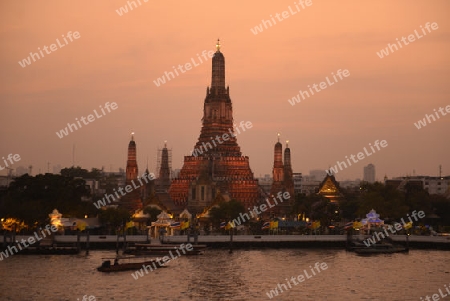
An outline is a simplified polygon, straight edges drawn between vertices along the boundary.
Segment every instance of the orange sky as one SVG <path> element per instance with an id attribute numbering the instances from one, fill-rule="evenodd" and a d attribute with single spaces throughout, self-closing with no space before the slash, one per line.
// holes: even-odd
<path id="1" fill-rule="evenodd" d="M 11 167 L 34 165 L 33 173 L 47 171 L 47 163 L 72 166 L 72 145 L 76 144 L 75 164 L 87 169 L 104 167 L 107 171 L 125 167 L 127 147 L 131 131 L 135 131 L 140 172 L 145 169 L 147 156 L 151 172 L 156 168 L 156 151 L 166 140 L 173 151 L 173 168 L 181 168 L 183 157 L 192 150 L 200 132 L 203 102 L 211 74 L 211 59 L 159 87 L 152 82 L 176 65 L 188 63 L 204 50 L 214 50 L 215 40 L 220 38 L 226 63 L 226 80 L 233 103 L 235 122 L 252 121 L 253 127 L 237 137 L 242 153 L 248 157 L 255 176 L 271 173 L 273 161 L 273 147 L 279 131 L 283 141 L 289 138 L 294 172 L 308 173 L 312 169 L 326 169 L 377 140 L 386 140 L 389 146 L 336 174 L 338 180 L 362 178 L 363 166 L 375 163 L 378 179 L 409 174 L 437 175 L 439 163 L 443 165 L 443 174 L 450 175 L 450 114 L 418 130 L 413 124 L 435 110 L 450 105 L 450 26 L 449 1 L 312 1 L 312 5 L 256 35 L 249 30 L 260 24 L 261 20 L 295 7 L 294 1 L 148 1 L 121 16 L 115 11 L 128 3 L 124 0 L 80 1 L 50 1 L 5 1 L 0 4 L 1 77 L 0 84 L 1 138 L 0 157 L 18 153 L 22 159 Z M 293 106 L 287 101 L 309 85 L 318 84 L 339 69 L 349 69 L 350 76 Z M 60 139 L 55 133 L 77 118 L 88 115 L 107 102 L 117 102 L 117 109 Z M 39 48 L 53 43 L 71 30 L 80 32 L 80 38 L 23 68 L 17 63 Z M 428 22 L 436 22 L 440 28 L 381 59 L 375 54 L 397 39 L 412 34 Z"/>

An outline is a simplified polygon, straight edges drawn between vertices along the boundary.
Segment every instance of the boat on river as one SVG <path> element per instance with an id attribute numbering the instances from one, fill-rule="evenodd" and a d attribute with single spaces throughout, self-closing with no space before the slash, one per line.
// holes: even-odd
<path id="1" fill-rule="evenodd" d="M 205 245 L 192 245 L 192 249 L 188 250 L 186 248 L 182 249 L 176 245 L 158 245 L 135 243 L 134 248 L 130 248 L 125 251 L 126 254 L 141 255 L 154 255 L 161 256 L 168 255 L 170 252 L 174 255 L 180 254 L 181 256 L 188 255 L 200 255 L 204 253 L 204 250 L 208 247 Z"/>
<path id="2" fill-rule="evenodd" d="M 353 251 L 358 254 L 363 255 L 376 254 L 380 254 L 401 253 L 405 253 L 409 251 L 410 250 L 406 247 L 401 245 L 396 245 L 389 243 L 382 243 L 378 244 L 374 244 L 368 247 L 366 246 L 362 247 L 362 246 L 354 248 Z"/>
<path id="3" fill-rule="evenodd" d="M 397 243 L 392 240 L 389 236 L 385 237 L 383 235 L 383 239 L 375 243 L 370 239 L 375 239 L 375 238 L 368 236 L 364 241 L 360 240 L 356 241 L 353 240 L 349 232 L 347 236 L 347 250 L 352 251 L 356 253 L 361 255 L 380 254 L 401 253 L 405 253 L 409 252 L 409 235 L 406 235 L 406 246 Z"/>
<path id="4" fill-rule="evenodd" d="M 166 267 L 165 264 L 169 261 L 164 261 L 161 259 L 154 259 L 141 262 L 133 262 L 119 263 L 120 260 L 135 260 L 140 257 L 117 257 L 115 258 L 105 258 L 108 260 L 103 261 L 102 265 L 96 269 L 100 272 L 114 272 L 132 270 L 136 270 L 142 268 L 143 265 L 148 266 L 155 268 Z M 114 259 L 114 264 L 112 264 L 110 259 Z"/>

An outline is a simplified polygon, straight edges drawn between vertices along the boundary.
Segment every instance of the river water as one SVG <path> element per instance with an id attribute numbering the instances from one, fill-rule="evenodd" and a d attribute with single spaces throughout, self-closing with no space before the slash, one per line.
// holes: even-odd
<path id="1" fill-rule="evenodd" d="M 416 300 L 438 293 L 439 288 L 445 293 L 445 285 L 450 288 L 450 251 L 413 250 L 408 254 L 398 254 L 363 256 L 341 250 L 279 249 L 265 249 L 263 250 L 235 250 L 231 255 L 225 250 L 207 250 L 204 255 L 179 257 L 171 261 L 166 268 L 157 269 L 136 280 L 131 275 L 132 271 L 127 271 L 109 274 L 97 272 L 96 267 L 100 265 L 103 257 L 114 257 L 114 251 L 91 251 L 89 256 L 75 255 L 14 255 L 0 262 L 0 300 L 26 301 L 31 300 L 83 300 L 83 295 L 92 296 L 90 300 L 265 300 L 271 300 L 267 293 L 276 288 L 279 283 L 284 292 L 278 291 L 278 296 L 272 296 L 273 300 Z M 286 278 L 297 277 L 306 273 L 311 277 L 296 285 L 291 281 L 288 288 Z M 326 264 L 327 268 L 313 275 L 310 269 L 317 262 Z"/>

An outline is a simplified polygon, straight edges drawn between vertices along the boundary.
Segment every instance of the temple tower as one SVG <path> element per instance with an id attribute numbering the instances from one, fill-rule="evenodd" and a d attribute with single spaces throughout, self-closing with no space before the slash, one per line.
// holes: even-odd
<path id="1" fill-rule="evenodd" d="M 156 182 L 156 188 L 158 192 L 167 192 L 170 186 L 171 161 L 171 152 L 172 151 L 167 148 L 167 141 L 165 141 L 163 150 L 158 150 L 158 167 L 160 167 L 156 170 L 159 170 L 158 178 Z"/>
<path id="2" fill-rule="evenodd" d="M 276 196 L 278 192 L 283 191 L 284 191 L 284 167 L 282 159 L 282 145 L 279 140 L 280 138 L 280 134 L 278 134 L 278 140 L 274 147 L 274 161 L 272 174 L 273 176 L 273 180 L 271 190 L 271 196 Z"/>
<path id="3" fill-rule="evenodd" d="M 290 195 L 293 200 L 294 197 L 294 187 L 293 172 L 291 162 L 291 155 L 289 145 L 288 146 L 289 141 L 287 139 L 286 143 L 286 147 L 284 153 L 284 185 L 286 190 Z"/>
<path id="4" fill-rule="evenodd" d="M 283 198 L 283 202 L 278 205 L 274 208 L 269 211 L 272 213 L 277 214 L 282 216 L 286 216 L 290 214 L 291 206 L 294 199 L 294 192 L 293 173 L 291 165 L 291 160 L 290 149 L 287 142 L 285 151 L 284 152 L 284 165 L 283 162 L 283 156 L 282 145 L 280 142 L 280 136 L 278 133 L 278 140 L 274 147 L 274 155 L 273 176 L 273 180 L 270 195 L 273 198 L 278 196 L 280 192 L 284 195 L 286 191 L 290 194 L 288 198 Z"/>
<path id="5" fill-rule="evenodd" d="M 126 168 L 126 183 L 130 183 L 138 177 L 138 169 L 136 157 L 136 144 L 134 140 L 134 133 L 131 134 L 131 139 L 128 146 L 128 156 Z"/>
<path id="6" fill-rule="evenodd" d="M 229 93 L 229 87 L 225 87 L 225 59 L 220 49 L 219 40 L 216 45 L 216 51 L 212 59 L 212 69 L 211 86 L 207 87 L 203 110 L 202 126 L 198 140 L 194 147 L 192 155 L 184 157 L 184 163 L 178 177 L 172 180 L 169 192 L 171 198 L 177 205 L 188 207 L 197 212 L 212 202 L 216 191 L 229 194 L 230 198 L 238 200 L 248 207 L 255 205 L 259 200 L 258 182 L 254 177 L 249 165 L 249 158 L 242 155 L 236 137 L 241 131 L 233 124 L 232 105 Z M 191 200 L 191 205 L 187 204 Z"/>
<path id="7" fill-rule="evenodd" d="M 136 157 L 136 144 L 134 140 L 134 133 L 132 133 L 130 141 L 128 147 L 128 156 L 126 170 L 126 175 L 125 188 L 129 185 L 134 188 L 129 192 L 122 196 L 119 202 L 120 206 L 128 210 L 133 213 L 137 210 L 142 209 L 141 192 L 143 188 L 138 181 L 138 167 Z M 121 190 L 124 191 L 125 189 Z M 138 186 L 138 188 L 135 187 Z"/>

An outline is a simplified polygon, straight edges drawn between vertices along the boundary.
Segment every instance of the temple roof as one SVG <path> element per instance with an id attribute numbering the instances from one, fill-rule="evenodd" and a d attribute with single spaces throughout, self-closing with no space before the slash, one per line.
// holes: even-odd
<path id="1" fill-rule="evenodd" d="M 339 183 L 335 179 L 334 175 L 327 175 L 319 186 L 319 190 L 318 194 L 322 195 L 330 199 L 331 202 L 337 202 L 340 198 L 344 197 L 343 196 L 340 191 Z"/>

